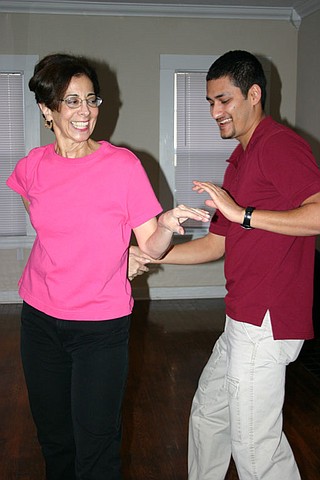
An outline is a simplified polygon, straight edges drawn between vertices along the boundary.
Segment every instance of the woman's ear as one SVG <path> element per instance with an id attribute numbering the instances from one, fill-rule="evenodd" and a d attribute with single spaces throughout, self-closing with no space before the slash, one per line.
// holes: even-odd
<path id="1" fill-rule="evenodd" d="M 43 103 L 39 103 L 38 105 L 45 120 L 51 121 L 52 119 L 52 113 L 51 109 L 44 104 Z"/>
<path id="2" fill-rule="evenodd" d="M 42 115 L 44 119 L 44 124 L 45 128 L 50 129 L 48 130 L 54 131 L 53 124 L 53 118 L 51 109 L 46 106 L 45 104 L 39 103 L 38 105 L 41 111 Z"/>

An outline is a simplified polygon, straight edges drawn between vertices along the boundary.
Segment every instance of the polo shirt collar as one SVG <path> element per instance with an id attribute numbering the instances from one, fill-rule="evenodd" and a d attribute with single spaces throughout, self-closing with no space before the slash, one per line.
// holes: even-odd
<path id="1" fill-rule="evenodd" d="M 245 152 L 247 152 L 252 148 L 265 132 L 265 129 L 269 128 L 273 122 L 272 116 L 266 115 L 260 122 L 254 131 L 250 139 Z M 244 151 L 240 143 L 235 149 L 227 161 L 235 166 L 239 160 L 241 155 Z"/>

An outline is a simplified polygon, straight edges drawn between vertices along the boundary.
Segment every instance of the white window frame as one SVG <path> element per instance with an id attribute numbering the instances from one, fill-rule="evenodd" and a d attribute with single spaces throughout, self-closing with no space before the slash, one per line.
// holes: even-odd
<path id="1" fill-rule="evenodd" d="M 24 83 L 24 111 L 25 139 L 25 155 L 33 148 L 40 145 L 40 119 L 39 110 L 34 98 L 34 94 L 29 91 L 28 84 L 30 78 L 32 77 L 35 64 L 39 61 L 39 55 L 0 55 L 0 72 L 18 72 L 23 73 Z M 26 211 L 26 223 L 27 227 L 25 236 L 4 236 L 0 237 L 0 248 L 16 248 L 23 247 L 28 248 L 32 246 L 35 238 L 35 233 L 29 219 L 29 216 Z"/>
<path id="2" fill-rule="evenodd" d="M 165 211 L 174 207 L 175 195 L 175 167 L 174 162 L 175 154 L 174 135 L 175 127 L 174 123 L 175 119 L 175 73 L 183 71 L 186 72 L 207 72 L 212 64 L 220 55 L 188 55 L 160 54 L 160 130 L 159 159 L 161 173 L 159 181 L 159 199 Z M 188 227 L 185 232 L 194 237 L 203 236 L 207 231 L 209 227 L 192 228 Z M 261 59 L 267 79 L 267 92 L 270 91 L 269 79 L 270 79 L 271 64 L 269 59 Z M 266 111 L 269 112 L 269 94 L 267 94 Z M 208 106 L 208 116 L 210 115 Z"/>

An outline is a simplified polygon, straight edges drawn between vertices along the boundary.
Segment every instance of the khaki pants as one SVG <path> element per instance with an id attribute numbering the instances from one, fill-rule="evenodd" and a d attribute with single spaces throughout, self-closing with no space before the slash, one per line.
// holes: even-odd
<path id="1" fill-rule="evenodd" d="M 216 343 L 211 356 L 200 378 L 198 388 L 193 400 L 189 429 L 189 480 L 224 480 L 232 456 L 235 462 L 240 480 L 300 480 L 300 475 L 289 444 L 282 430 L 282 411 L 284 398 L 286 366 L 297 358 L 303 344 L 303 340 L 273 340 L 269 311 L 267 312 L 261 327 L 257 327 L 250 324 L 235 321 L 227 317 L 225 330 Z"/>

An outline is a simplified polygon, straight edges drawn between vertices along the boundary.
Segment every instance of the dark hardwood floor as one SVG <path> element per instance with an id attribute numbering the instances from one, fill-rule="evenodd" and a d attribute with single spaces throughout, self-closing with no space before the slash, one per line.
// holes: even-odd
<path id="1" fill-rule="evenodd" d="M 136 301 L 132 323 L 130 347 L 130 368 L 127 392 L 124 407 L 124 425 L 123 458 L 125 480 L 187 480 L 186 462 L 188 417 L 191 403 L 199 375 L 210 354 L 213 344 L 223 329 L 224 319 L 223 301 L 218 299 L 200 300 Z M 28 405 L 19 354 L 19 325 L 20 305 L 0 305 L 0 480 L 44 480 L 42 459 Z M 286 399 L 284 413 L 284 427 L 297 459 L 301 472 L 302 480 L 320 480 L 320 379 L 319 340 L 314 340 L 306 343 L 302 353 L 298 360 L 288 368 Z M 231 463 L 226 480 L 238 480 L 235 466 Z"/>

